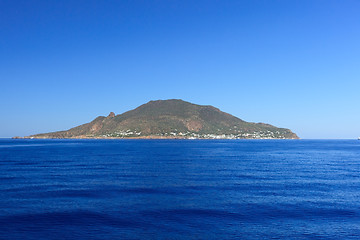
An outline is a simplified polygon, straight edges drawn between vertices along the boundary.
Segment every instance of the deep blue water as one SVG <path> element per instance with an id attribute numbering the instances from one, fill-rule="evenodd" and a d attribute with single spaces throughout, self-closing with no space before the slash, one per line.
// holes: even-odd
<path id="1" fill-rule="evenodd" d="M 18 140 L 2 139 L 0 145 L 0 239 L 360 239 L 360 141 L 354 140 L 127 140 Z"/>

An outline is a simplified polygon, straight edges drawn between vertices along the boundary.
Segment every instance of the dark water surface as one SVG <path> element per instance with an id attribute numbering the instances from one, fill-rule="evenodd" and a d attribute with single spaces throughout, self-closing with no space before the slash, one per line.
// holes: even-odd
<path id="1" fill-rule="evenodd" d="M 0 239 L 360 239 L 360 141 L 354 140 L 141 140 L 3 140 L 0 144 Z"/>

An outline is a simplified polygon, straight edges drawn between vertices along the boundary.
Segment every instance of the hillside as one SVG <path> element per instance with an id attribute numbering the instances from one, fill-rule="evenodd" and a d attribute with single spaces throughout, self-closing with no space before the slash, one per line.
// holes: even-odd
<path id="1" fill-rule="evenodd" d="M 261 139 L 298 139 L 297 135 L 288 129 L 282 128 L 278 128 L 268 124 L 246 122 L 236 117 L 222 111 L 212 106 L 206 106 L 193 104 L 182 100 L 173 99 L 169 100 L 163 100 L 151 101 L 142 105 L 135 109 L 118 115 L 111 113 L 106 117 L 100 116 L 90 122 L 65 131 L 56 132 L 33 135 L 26 138 L 202 138 L 217 139 L 228 138 L 233 139 L 238 138 Z"/>

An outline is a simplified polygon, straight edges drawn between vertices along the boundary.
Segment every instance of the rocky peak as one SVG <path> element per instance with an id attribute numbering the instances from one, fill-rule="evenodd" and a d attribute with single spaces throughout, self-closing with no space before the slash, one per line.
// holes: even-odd
<path id="1" fill-rule="evenodd" d="M 115 113 L 114 112 L 110 112 L 110 113 L 107 117 L 107 118 L 111 118 L 115 117 Z"/>

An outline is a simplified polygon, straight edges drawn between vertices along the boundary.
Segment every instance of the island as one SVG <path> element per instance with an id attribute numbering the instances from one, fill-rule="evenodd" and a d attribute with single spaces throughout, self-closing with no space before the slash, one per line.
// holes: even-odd
<path id="1" fill-rule="evenodd" d="M 299 137 L 289 129 L 276 127 L 265 123 L 259 123 L 247 122 L 230 114 L 221 111 L 217 108 L 207 105 L 198 105 L 178 99 L 172 99 L 168 100 L 161 100 L 151 101 L 134 109 L 118 115 L 112 112 L 107 117 L 100 116 L 88 123 L 67 130 L 33 135 L 24 137 L 24 138 L 47 139 L 110 139 L 114 138 L 166 139 L 298 139 Z"/>

